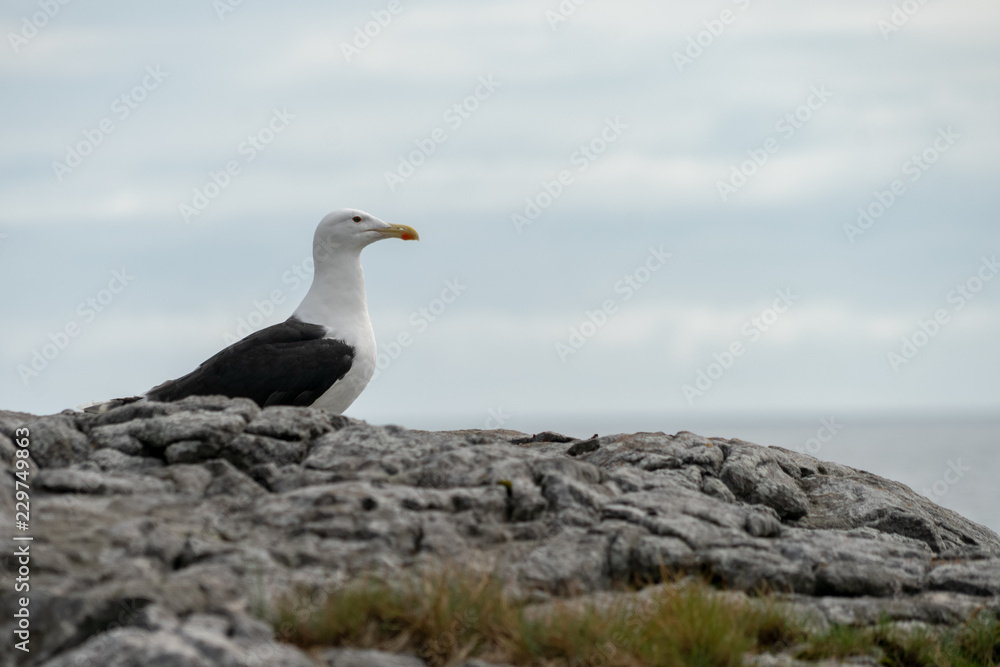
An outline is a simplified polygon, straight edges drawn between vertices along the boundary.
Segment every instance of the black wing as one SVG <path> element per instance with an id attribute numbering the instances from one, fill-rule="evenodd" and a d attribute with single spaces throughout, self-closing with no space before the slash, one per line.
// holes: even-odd
<path id="1" fill-rule="evenodd" d="M 354 348 L 343 341 L 325 338 L 326 330 L 323 326 L 304 323 L 293 317 L 283 323 L 271 326 L 252 334 L 223 350 L 203 363 L 192 373 L 154 387 L 146 395 L 149 400 L 168 402 L 194 395 L 219 395 L 250 398 L 262 407 L 273 405 L 309 406 L 350 370 L 354 357 Z"/>

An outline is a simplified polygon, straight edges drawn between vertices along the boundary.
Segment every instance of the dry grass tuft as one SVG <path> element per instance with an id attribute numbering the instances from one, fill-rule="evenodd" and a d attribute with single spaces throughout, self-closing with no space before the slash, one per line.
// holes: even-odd
<path id="1" fill-rule="evenodd" d="M 738 667 L 747 653 L 794 651 L 799 658 L 810 660 L 870 655 L 887 665 L 950 667 L 995 666 L 1000 662 L 1000 623 L 993 615 L 979 614 L 958 628 L 940 632 L 918 630 L 906 633 L 885 623 L 875 628 L 832 627 L 823 633 L 810 633 L 787 613 L 774 594 L 764 593 L 752 599 L 723 595 L 703 581 L 675 581 L 659 587 L 640 604 L 626 596 L 613 597 L 611 602 L 583 604 L 566 601 L 534 608 L 505 594 L 500 578 L 455 567 L 396 582 L 373 576 L 364 577 L 334 592 L 315 605 L 300 609 L 303 596 L 289 596 L 279 601 L 272 619 L 282 639 L 305 648 L 338 646 L 412 652 L 436 667 L 452 667 L 471 657 L 517 665 L 547 667 L 579 666 L 622 667 L 658 666 L 701 667 Z"/>

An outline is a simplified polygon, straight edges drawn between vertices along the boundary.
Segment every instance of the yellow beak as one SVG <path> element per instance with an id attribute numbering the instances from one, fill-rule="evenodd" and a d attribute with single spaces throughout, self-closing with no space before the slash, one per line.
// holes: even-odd
<path id="1" fill-rule="evenodd" d="M 389 227 L 377 229 L 377 233 L 387 238 L 391 237 L 395 238 L 399 238 L 403 240 L 419 240 L 419 236 L 416 230 L 409 226 L 397 224 L 391 224 Z"/>

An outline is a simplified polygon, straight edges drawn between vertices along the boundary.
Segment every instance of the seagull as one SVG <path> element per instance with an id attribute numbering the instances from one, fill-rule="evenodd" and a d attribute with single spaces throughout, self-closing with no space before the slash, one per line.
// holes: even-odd
<path id="1" fill-rule="evenodd" d="M 385 222 L 361 210 L 340 209 L 325 216 L 318 225 L 313 241 L 314 275 L 310 289 L 292 315 L 284 322 L 267 327 L 249 335 L 214 355 L 189 374 L 160 384 L 142 396 L 83 406 L 86 412 L 103 412 L 112 407 L 138 401 L 173 402 L 190 396 L 213 395 L 249 398 L 262 407 L 277 405 L 310 406 L 341 414 L 357 399 L 372 378 L 376 365 L 376 342 L 368 311 L 360 253 L 366 246 L 383 239 L 420 240 L 413 227 Z"/>

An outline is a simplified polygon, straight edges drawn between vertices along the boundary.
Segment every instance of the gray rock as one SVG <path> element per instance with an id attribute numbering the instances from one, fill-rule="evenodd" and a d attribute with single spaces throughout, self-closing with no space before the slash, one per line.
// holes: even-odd
<path id="1" fill-rule="evenodd" d="M 195 497 L 202 497 L 213 480 L 213 473 L 204 465 L 175 464 L 166 467 L 157 472 L 157 477 L 166 481 L 179 493 Z"/>
<path id="2" fill-rule="evenodd" d="M 14 439 L 16 430 L 26 426 L 39 419 L 37 416 L 26 413 L 11 411 L 0 410 L 0 434 L 8 439 Z"/>
<path id="3" fill-rule="evenodd" d="M 264 665 L 270 667 L 315 667 L 315 663 L 304 653 L 292 647 L 271 641 L 253 642 L 234 640 L 216 632 L 210 627 L 186 624 L 179 632 L 149 631 L 136 628 L 123 628 L 96 635 L 79 647 L 42 663 L 43 667 L 78 667 L 85 665 L 108 667 L 241 667 Z"/>
<path id="4" fill-rule="evenodd" d="M 877 667 L 881 664 L 876 658 L 868 656 L 854 656 L 840 660 L 824 660 L 817 662 L 810 662 L 797 660 L 787 655 L 780 655 L 764 654 L 746 657 L 744 664 L 750 667 Z"/>
<path id="5" fill-rule="evenodd" d="M 989 596 L 1000 597 L 1000 559 L 985 560 L 949 563 L 940 564 L 931 571 L 928 577 L 928 588 L 932 590 L 949 591 L 978 596 Z"/>
<path id="6" fill-rule="evenodd" d="M 520 570 L 522 578 L 530 585 L 561 595 L 574 595 L 579 593 L 607 588 L 610 583 L 610 568 L 608 562 L 609 538 L 606 534 L 590 532 L 581 528 L 568 528 L 560 532 L 556 539 L 549 541 L 530 552 Z"/>
<path id="7" fill-rule="evenodd" d="M 807 515 L 807 497 L 797 482 L 802 472 L 779 450 L 728 445 L 727 457 L 720 472 L 720 478 L 730 489 L 736 497 L 752 503 L 758 503 L 773 508 L 782 520 L 794 520 Z M 743 441 L 732 441 L 739 444 Z"/>
<path id="8" fill-rule="evenodd" d="M 513 444 L 523 445 L 537 443 L 564 443 L 573 442 L 575 439 L 569 436 L 550 431 L 546 431 L 541 433 L 520 437 L 516 436 L 510 439 Z"/>
<path id="9" fill-rule="evenodd" d="M 96 449 L 109 448 L 131 456 L 141 456 L 144 452 L 144 445 L 136 434 L 140 429 L 138 420 L 127 422 L 96 426 L 89 432 Z M 131 405 L 119 409 L 125 410 Z M 115 414 L 111 412 L 106 414 Z"/>
<path id="10" fill-rule="evenodd" d="M 226 399 L 222 397 L 192 397 L 182 401 L 167 404 L 149 403 L 135 403 L 120 407 L 98 416 L 86 415 L 80 418 L 78 425 L 90 434 L 96 448 L 112 448 L 129 455 L 150 454 L 160 456 L 172 445 L 182 443 L 186 445 L 174 450 L 175 462 L 187 462 L 195 442 L 201 442 L 207 452 L 215 447 L 215 452 L 203 454 L 198 460 L 214 457 L 221 446 L 227 443 L 245 428 L 247 424 L 260 414 L 260 410 L 253 402 L 246 399 Z"/>
<path id="11" fill-rule="evenodd" d="M 924 592 L 908 596 L 886 598 L 870 597 L 851 597 L 790 595 L 787 599 L 799 617 L 811 620 L 820 630 L 831 624 L 866 626 L 874 625 L 885 619 L 892 621 L 916 621 L 939 626 L 955 625 L 963 622 L 973 613 L 983 609 L 1000 612 L 1000 599 L 939 592 Z"/>
<path id="12" fill-rule="evenodd" d="M 157 458 L 137 456 L 131 456 L 115 449 L 105 448 L 92 451 L 90 455 L 89 460 L 97 465 L 102 472 L 114 474 L 126 474 L 130 473 L 143 474 L 148 474 L 163 467 L 165 462 Z"/>
<path id="13" fill-rule="evenodd" d="M 227 443 L 247 425 L 240 414 L 221 412 L 200 412 L 176 413 L 168 416 L 154 417 L 149 419 L 130 423 L 137 424 L 132 434 L 153 450 L 162 450 L 175 443 L 190 441 L 202 441 L 206 443 L 221 446 Z"/>
<path id="14" fill-rule="evenodd" d="M 344 649 L 331 649 L 321 653 L 320 658 L 323 664 L 329 667 L 426 667 L 426 663 L 422 660 L 411 655 L 395 654 L 372 650 Z"/>
<path id="15" fill-rule="evenodd" d="M 264 436 L 289 441 L 300 441 L 307 442 L 333 430 L 338 430 L 355 421 L 348 418 L 317 409 L 307 408 L 296 408 L 284 406 L 273 406 L 264 409 L 244 430 L 247 434 Z"/>
<path id="16" fill-rule="evenodd" d="M 0 412 L 0 449 L 9 448 L 14 427 L 29 422 L 37 435 L 43 469 L 33 472 L 32 527 L 36 535 L 32 582 L 37 664 L 183 665 L 311 664 L 303 652 L 274 642 L 271 628 L 247 614 L 291 590 L 325 592 L 366 571 L 399 574 L 413 568 L 458 563 L 498 573 L 513 595 L 542 598 L 600 594 L 637 581 L 657 582 L 665 571 L 700 571 L 738 592 L 765 587 L 787 593 L 788 603 L 819 626 L 831 623 L 873 624 L 883 616 L 899 622 L 957 624 L 975 609 L 1000 609 L 1000 537 L 886 479 L 793 452 L 735 440 L 709 439 L 686 432 L 621 434 L 576 441 L 546 433 L 533 437 L 508 431 L 421 432 L 360 422 L 305 408 L 258 408 L 250 402 L 212 397 L 167 404 L 133 403 L 96 415 L 27 416 Z M 11 607 L 15 593 L 8 587 L 0 589 L 0 607 Z M 305 595 L 303 614 L 320 602 Z M 0 632 L 9 635 L 10 617 L 0 619 Z M 10 474 L 0 476 L 0 492 L 10 486 Z"/>
<path id="17" fill-rule="evenodd" d="M 571 446 L 566 451 L 566 453 L 571 456 L 577 456 L 595 451 L 601 446 L 598 438 L 591 439 L 577 442 Z"/>
<path id="18" fill-rule="evenodd" d="M 307 453 L 309 440 L 288 440 L 264 435 L 244 433 L 231 441 L 224 449 L 221 456 L 229 461 L 242 470 L 249 471 L 258 465 L 273 464 L 277 466 L 301 463 Z"/>
<path id="19" fill-rule="evenodd" d="M 35 421 L 27 425 L 30 431 L 30 448 L 32 457 L 42 468 L 61 468 L 87 459 L 91 451 L 88 437 L 79 431 L 71 418 L 61 415 L 57 415 Z"/>
<path id="20" fill-rule="evenodd" d="M 844 529 L 870 527 L 884 534 L 895 534 L 925 542 L 936 553 L 953 552 L 971 554 L 971 548 L 989 544 L 991 554 L 996 552 L 996 534 L 920 496 L 904 485 L 884 479 L 869 473 L 830 463 L 819 463 L 810 457 L 790 452 L 785 455 L 799 462 L 811 462 L 816 472 L 804 475 L 798 482 L 809 500 L 809 511 L 799 522 L 802 527 Z"/>
<path id="21" fill-rule="evenodd" d="M 213 667 L 213 663 L 209 662 L 197 649 L 179 635 L 163 632 L 151 632 L 128 628 L 94 636 L 83 645 L 56 658 L 42 663 L 43 667 L 78 667 L 82 665 L 100 665 L 104 667 L 146 667 L 150 665 L 161 667 Z"/>
<path id="22" fill-rule="evenodd" d="M 33 610 L 32 625 L 45 631 L 33 633 L 32 658 L 41 659 L 77 646 L 95 635 L 111 629 L 131 625 L 144 608 L 153 603 L 149 598 L 127 594 L 114 594 L 102 589 L 89 594 L 52 595 L 43 591 L 32 596 L 31 603 Z"/>
<path id="23" fill-rule="evenodd" d="M 237 469 L 228 461 L 219 459 L 207 462 L 202 466 L 212 474 L 212 480 L 205 489 L 205 495 L 224 495 L 229 497 L 244 498 L 255 496 L 265 492 L 265 489 L 248 476 Z"/>
<path id="24" fill-rule="evenodd" d="M 52 493 L 64 493 L 106 495 L 108 494 L 161 493 L 169 490 L 169 486 L 162 481 L 145 475 L 107 474 L 98 471 L 75 469 L 51 469 L 42 471 L 35 477 L 35 485 L 38 489 Z"/>
<path id="25" fill-rule="evenodd" d="M 163 452 L 166 463 L 196 463 L 218 458 L 220 452 L 223 448 L 223 443 L 216 440 L 182 440 L 168 445 Z"/>

